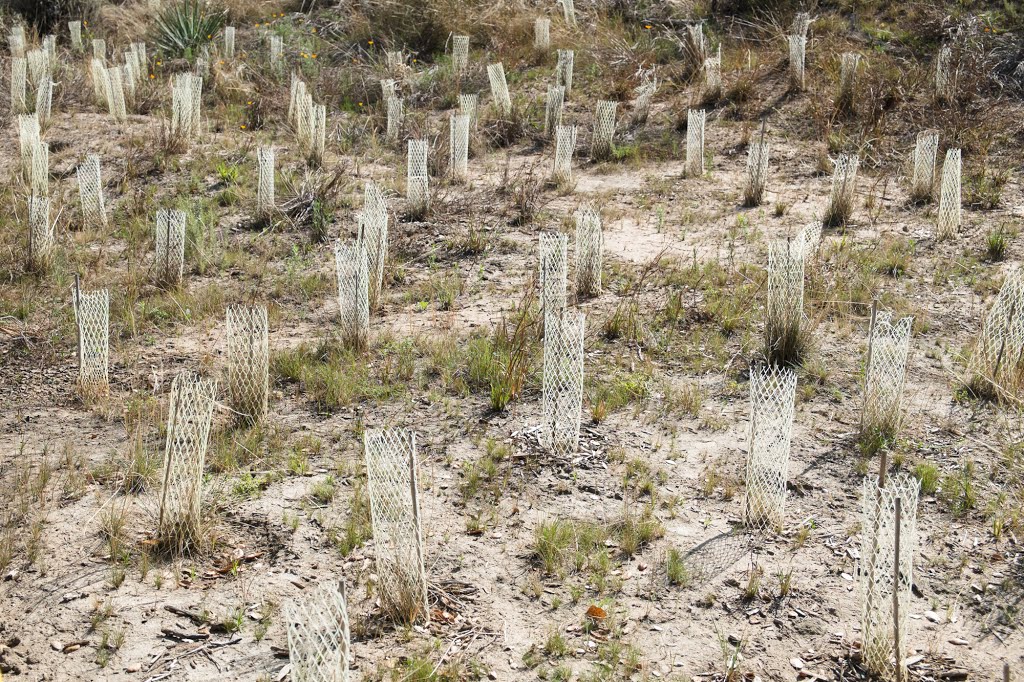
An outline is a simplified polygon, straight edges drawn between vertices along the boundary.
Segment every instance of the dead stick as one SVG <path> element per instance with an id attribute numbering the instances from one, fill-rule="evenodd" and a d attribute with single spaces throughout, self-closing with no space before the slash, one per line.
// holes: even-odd
<path id="1" fill-rule="evenodd" d="M 1003 667 L 1003 682 L 1010 682 L 1010 666 L 1008 662 L 1004 662 Z"/>
<path id="2" fill-rule="evenodd" d="M 877 316 L 878 300 L 874 298 L 871 305 L 868 344 L 866 358 L 863 394 L 863 400 L 862 409 L 860 417 L 860 430 L 863 435 L 864 428 L 864 414 L 867 408 L 868 400 L 868 391 L 871 363 L 873 351 L 874 333 Z"/>
<path id="3" fill-rule="evenodd" d="M 904 677 L 903 662 L 900 639 L 900 627 L 899 604 L 901 568 L 900 564 L 901 556 L 901 529 L 902 499 L 898 495 L 895 499 L 895 525 L 893 593 L 892 597 L 893 602 L 894 649 L 896 668 L 896 682 L 903 682 Z"/>

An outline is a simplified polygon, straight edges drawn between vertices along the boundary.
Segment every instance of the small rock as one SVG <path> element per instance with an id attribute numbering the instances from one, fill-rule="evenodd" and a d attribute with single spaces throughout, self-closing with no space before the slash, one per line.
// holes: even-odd
<path id="1" fill-rule="evenodd" d="M 937 624 L 941 622 L 939 615 L 933 611 L 927 611 L 924 615 L 926 619 L 932 622 Z"/>
<path id="2" fill-rule="evenodd" d="M 967 640 L 960 638 L 952 638 L 948 640 L 951 644 L 959 646 L 965 646 L 969 644 Z"/>
<path id="3" fill-rule="evenodd" d="M 798 657 L 794 657 L 790 659 L 791 666 L 796 670 L 800 670 L 804 668 L 804 662 Z"/>
<path id="4" fill-rule="evenodd" d="M 64 644 L 58 640 L 53 640 L 50 644 L 51 648 L 55 651 L 59 652 L 63 650 Z"/>

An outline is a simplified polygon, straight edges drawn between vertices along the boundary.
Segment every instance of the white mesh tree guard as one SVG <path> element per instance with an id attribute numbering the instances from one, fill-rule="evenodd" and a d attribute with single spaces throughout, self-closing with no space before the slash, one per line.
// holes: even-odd
<path id="1" fill-rule="evenodd" d="M 326 138 L 326 105 L 320 104 L 312 104 L 310 111 L 310 135 L 308 156 L 311 163 L 317 166 L 322 164 L 325 152 Z"/>
<path id="2" fill-rule="evenodd" d="M 32 148 L 32 155 L 30 179 L 30 190 L 32 195 L 37 196 L 45 197 L 49 196 L 49 150 L 48 143 L 43 142 L 39 142 Z"/>
<path id="3" fill-rule="evenodd" d="M 200 130 L 201 108 L 202 78 L 197 75 L 184 73 L 175 75 L 172 87 L 172 100 L 171 135 L 186 140 L 192 140 L 198 137 Z"/>
<path id="4" fill-rule="evenodd" d="M 14 26 L 9 37 L 9 46 L 12 57 L 23 58 L 25 57 L 25 41 L 24 26 Z"/>
<path id="5" fill-rule="evenodd" d="M 633 118 L 636 123 L 645 123 L 649 117 L 651 101 L 657 90 L 657 79 L 652 79 L 643 83 L 635 90 L 633 108 Z"/>
<path id="6" fill-rule="evenodd" d="M 346 599 L 343 591 L 335 581 L 323 583 L 307 596 L 289 603 L 285 609 L 290 664 L 291 668 L 290 679 L 294 682 L 346 682 L 350 679 L 349 670 L 350 633 Z"/>
<path id="7" fill-rule="evenodd" d="M 546 101 L 544 125 L 543 131 L 545 136 L 549 136 L 553 134 L 557 127 L 561 126 L 564 101 L 565 88 L 562 86 L 555 85 L 548 88 L 546 97 Z"/>
<path id="8" fill-rule="evenodd" d="M 201 544 L 202 481 L 209 433 L 216 399 L 216 381 L 204 379 L 188 371 L 182 371 L 172 381 L 169 404 L 158 531 L 160 538 L 169 543 L 179 552 L 186 553 Z"/>
<path id="9" fill-rule="evenodd" d="M 180 282 L 183 274 L 186 234 L 186 216 L 184 211 L 160 209 L 156 215 L 156 237 L 155 241 L 157 278 L 160 282 L 173 285 Z"/>
<path id="10" fill-rule="evenodd" d="M 409 140 L 407 154 L 407 200 L 412 211 L 417 212 L 424 211 L 429 207 L 430 199 L 427 157 L 428 151 L 428 140 Z"/>
<path id="11" fill-rule="evenodd" d="M 50 74 L 50 61 L 48 52 L 44 49 L 40 48 L 28 52 L 26 56 L 30 81 L 33 87 L 37 87 L 42 82 L 44 78 L 48 78 Z"/>
<path id="12" fill-rule="evenodd" d="M 258 176 L 256 213 L 259 218 L 266 219 L 272 215 L 275 209 L 275 153 L 273 147 L 257 147 Z"/>
<path id="13" fill-rule="evenodd" d="M 558 57 L 555 73 L 556 79 L 556 84 L 565 87 L 565 97 L 568 99 L 571 95 L 574 71 L 574 50 L 561 49 L 557 51 Z"/>
<path id="14" fill-rule="evenodd" d="M 744 189 L 744 203 L 749 206 L 756 206 L 762 203 L 768 175 L 770 144 L 766 141 L 751 142 L 748 149 L 748 156 L 746 168 L 747 172 L 746 183 Z"/>
<path id="15" fill-rule="evenodd" d="M 841 110 L 852 110 L 855 104 L 856 78 L 857 69 L 861 60 L 861 55 L 857 53 L 845 52 L 840 56 L 840 65 L 839 88 L 837 99 L 837 107 Z"/>
<path id="16" fill-rule="evenodd" d="M 27 111 L 26 90 L 27 63 L 24 57 L 12 57 L 11 62 L 11 112 L 15 114 L 20 114 Z"/>
<path id="17" fill-rule="evenodd" d="M 789 46 L 789 65 L 790 85 L 792 89 L 799 90 L 803 90 L 805 86 L 805 62 L 806 44 L 807 40 L 805 35 L 796 34 L 788 36 Z"/>
<path id="18" fill-rule="evenodd" d="M 853 211 L 856 179 L 859 166 L 859 157 L 855 154 L 843 154 L 835 161 L 832 179 L 830 196 L 824 219 L 825 224 L 832 226 L 845 224 Z"/>
<path id="19" fill-rule="evenodd" d="M 708 55 L 707 41 L 703 31 L 703 24 L 701 23 L 687 25 L 686 42 L 686 47 L 691 64 L 694 69 L 698 69 L 702 67 Z"/>
<path id="20" fill-rule="evenodd" d="M 913 559 L 916 548 L 916 518 L 919 484 L 915 477 L 901 473 L 891 477 L 881 488 L 875 479 L 865 478 L 862 488 L 862 542 L 859 561 L 858 590 L 862 608 L 861 629 L 861 658 L 869 670 L 883 679 L 905 679 L 906 634 L 913 580 Z"/>
<path id="21" fill-rule="evenodd" d="M 499 63 L 488 65 L 487 70 L 493 100 L 498 113 L 504 116 L 511 112 L 512 106 L 505 76 L 503 64 Z"/>
<path id="22" fill-rule="evenodd" d="M 395 618 L 409 623 L 419 620 L 430 621 L 418 492 L 415 432 L 398 429 L 368 429 L 364 436 L 365 455 L 379 588 L 378 593 L 385 609 Z"/>
<path id="23" fill-rule="evenodd" d="M 572 181 L 572 158 L 576 144 L 577 131 L 576 126 L 557 126 L 555 136 L 556 141 L 552 179 L 557 184 L 564 184 Z"/>
<path id="24" fill-rule="evenodd" d="M 130 50 L 124 53 L 125 58 L 123 83 L 126 102 L 130 102 L 134 103 L 135 92 L 139 79 L 140 70 L 135 53 Z"/>
<path id="25" fill-rule="evenodd" d="M 685 161 L 685 174 L 689 177 L 701 177 L 704 173 L 704 149 L 706 114 L 706 110 L 697 110 L 689 109 L 687 117 L 687 127 Z"/>
<path id="26" fill-rule="evenodd" d="M 793 248 L 798 249 L 803 255 L 805 262 L 815 256 L 820 248 L 822 231 L 822 226 L 821 222 L 815 222 L 804 227 L 797 236 L 794 242 Z"/>
<path id="27" fill-rule="evenodd" d="M 722 89 L 721 64 L 721 58 L 717 56 L 704 59 L 704 76 L 705 78 L 703 95 L 706 101 L 713 101 L 717 100 L 721 97 Z"/>
<path id="28" fill-rule="evenodd" d="M 101 168 L 99 156 L 94 154 L 86 157 L 84 162 L 77 168 L 77 177 L 79 188 L 83 225 L 87 226 L 105 226 L 107 222 L 103 192 L 103 184 L 101 178 Z"/>
<path id="29" fill-rule="evenodd" d="M 109 325 L 109 292 L 105 289 L 88 292 L 80 290 L 76 285 L 72 290 L 72 299 L 78 334 L 78 386 L 83 395 L 93 396 L 106 394 L 109 390 L 108 369 Z"/>
<path id="30" fill-rule="evenodd" d="M 98 104 L 105 105 L 107 104 L 108 79 L 107 78 L 106 69 L 102 60 L 93 58 L 91 62 L 91 79 L 93 83 L 95 97 Z"/>
<path id="31" fill-rule="evenodd" d="M 313 103 L 313 97 L 303 89 L 302 94 L 298 96 L 296 103 L 295 116 L 296 136 L 300 151 L 308 152 L 311 138 L 311 114 Z"/>
<path id="32" fill-rule="evenodd" d="M 791 369 L 770 365 L 761 365 L 753 368 L 750 377 L 751 412 L 748 455 L 746 469 L 746 491 L 744 503 L 744 521 L 747 526 L 764 530 L 768 528 L 781 533 L 783 526 L 788 464 L 797 379 L 796 375 Z"/>
<path id="33" fill-rule="evenodd" d="M 584 344 L 585 316 L 583 312 L 562 310 L 545 314 L 542 391 L 543 423 L 540 434 L 543 446 L 562 458 L 573 454 L 578 450 L 584 374 Z"/>
<path id="34" fill-rule="evenodd" d="M 476 129 L 478 121 L 478 94 L 459 94 L 458 100 L 461 113 L 470 117 L 470 123 L 473 130 Z"/>
<path id="35" fill-rule="evenodd" d="M 452 63 L 454 71 L 459 74 L 463 73 L 467 69 L 468 63 L 470 37 L 463 35 L 454 35 L 452 46 Z"/>
<path id="36" fill-rule="evenodd" d="M 805 261 L 805 245 L 802 240 L 795 243 L 780 240 L 769 242 L 767 282 L 767 298 L 765 328 L 766 347 L 773 350 L 790 346 L 799 338 L 803 315 L 804 277 Z"/>
<path id="37" fill-rule="evenodd" d="M 954 78 L 951 67 L 952 65 L 952 51 L 950 46 L 944 45 L 940 49 L 937 55 L 936 62 L 935 85 L 937 98 L 941 101 L 949 101 L 953 99 L 954 87 Z"/>
<path id="38" fill-rule="evenodd" d="M 298 128 L 297 118 L 300 112 L 301 103 L 305 102 L 307 91 L 307 85 L 301 79 L 297 73 L 293 72 L 291 76 L 290 93 L 288 116 L 288 120 L 291 125 Z"/>
<path id="39" fill-rule="evenodd" d="M 223 51 L 225 59 L 234 59 L 235 43 L 235 26 L 228 26 L 224 28 Z"/>
<path id="40" fill-rule="evenodd" d="M 48 262 L 53 249 L 54 239 L 54 233 L 53 224 L 50 219 L 50 198 L 43 196 L 30 196 L 28 200 L 29 246 L 28 263 L 30 267 L 40 269 L 44 268 Z"/>
<path id="41" fill-rule="evenodd" d="M 861 433 L 874 434 L 890 437 L 898 430 L 901 419 L 901 403 L 912 324 L 912 317 L 904 317 L 894 323 L 889 312 L 876 313 L 872 327 L 869 331 L 869 348 L 866 363 L 863 406 L 861 421 Z"/>
<path id="42" fill-rule="evenodd" d="M 369 282 L 370 278 L 367 260 L 366 241 L 360 239 L 348 244 L 336 243 L 334 251 L 338 296 L 340 328 L 340 336 L 343 343 L 350 348 L 361 350 L 367 348 L 369 339 L 369 319 L 370 309 Z"/>
<path id="43" fill-rule="evenodd" d="M 470 121 L 467 115 L 450 115 L 449 163 L 453 176 L 456 180 L 463 181 L 468 180 L 468 160 Z"/>
<path id="44" fill-rule="evenodd" d="M 387 118 L 386 139 L 390 142 L 396 142 L 399 138 L 404 120 L 404 114 L 403 99 L 396 97 L 389 97 L 386 102 Z"/>
<path id="45" fill-rule="evenodd" d="M 937 217 L 937 238 L 942 239 L 951 238 L 957 234 L 961 225 L 961 149 L 948 149 L 943 166 L 939 206 Z"/>
<path id="46" fill-rule="evenodd" d="M 384 270 L 388 255 L 388 210 L 385 198 L 379 187 L 372 182 L 367 182 L 364 191 L 364 203 L 362 211 L 358 216 L 358 239 L 366 252 L 369 276 L 369 300 L 371 309 L 377 309 L 381 301 Z"/>
<path id="47" fill-rule="evenodd" d="M 592 141 L 591 156 L 596 159 L 602 159 L 610 157 L 612 150 L 612 143 L 615 130 L 615 118 L 617 105 L 615 101 L 602 100 L 597 103 L 595 114 L 595 120 Z"/>
<path id="48" fill-rule="evenodd" d="M 542 232 L 539 237 L 539 274 L 541 297 L 541 307 L 545 319 L 550 315 L 558 315 L 565 310 L 567 298 L 567 271 L 568 267 L 567 251 L 568 239 L 565 234 L 557 233 Z"/>
<path id="49" fill-rule="evenodd" d="M 538 50 L 546 50 L 550 49 L 550 19 L 543 17 L 536 17 L 534 25 L 534 47 Z"/>
<path id="50" fill-rule="evenodd" d="M 47 52 L 51 67 L 55 63 L 56 55 L 56 35 L 49 34 L 43 37 L 42 42 L 43 49 Z"/>
<path id="51" fill-rule="evenodd" d="M 578 297 L 600 295 L 602 287 L 603 235 L 600 215 L 591 205 L 586 204 L 575 215 L 576 228 L 576 292 Z"/>
<path id="52" fill-rule="evenodd" d="M 105 66 L 106 62 L 106 55 L 107 49 L 105 40 L 100 38 L 95 38 L 92 40 L 93 58 L 100 60 Z"/>
<path id="53" fill-rule="evenodd" d="M 32 161 L 34 151 L 40 142 L 40 127 L 38 119 L 35 114 L 23 114 L 18 116 L 19 132 L 19 144 L 22 170 L 26 179 L 30 181 L 32 172 Z"/>
<path id="54" fill-rule="evenodd" d="M 69 21 L 68 25 L 71 43 L 73 48 L 77 51 L 82 51 L 83 47 L 82 36 L 82 25 L 81 21 Z"/>
<path id="55" fill-rule="evenodd" d="M 562 5 L 564 19 L 567 25 L 574 28 L 576 27 L 576 21 L 574 5 L 574 0 L 559 0 Z"/>
<path id="56" fill-rule="evenodd" d="M 808 30 L 812 20 L 808 12 L 798 12 L 794 17 L 791 27 L 791 34 L 800 36 L 806 38 Z"/>
<path id="57" fill-rule="evenodd" d="M 380 82 L 382 93 L 382 99 L 386 102 L 390 99 L 398 96 L 397 84 L 394 79 L 381 79 Z"/>
<path id="58" fill-rule="evenodd" d="M 279 68 L 283 63 L 283 37 L 278 35 L 270 35 L 269 40 L 270 64 L 275 68 Z"/>
<path id="59" fill-rule="evenodd" d="M 250 424 L 261 424 L 266 417 L 268 406 L 268 375 L 269 363 L 267 310 L 265 306 L 242 306 L 234 305 L 227 308 L 228 374 L 228 391 L 232 407 L 240 419 Z"/>
<path id="60" fill-rule="evenodd" d="M 386 66 L 389 71 L 401 71 L 405 65 L 405 54 L 400 50 L 395 51 L 385 51 L 385 58 Z"/>
<path id="61" fill-rule="evenodd" d="M 1004 392 L 1012 392 L 1018 383 L 1021 369 L 1024 364 L 1024 273 L 1018 269 L 1008 274 L 987 316 L 970 363 L 970 372 L 979 379 L 990 384 L 997 394 Z"/>
<path id="62" fill-rule="evenodd" d="M 913 159 L 913 177 L 911 187 L 911 198 L 915 201 L 922 201 L 930 199 L 933 191 L 935 172 L 935 165 L 939 141 L 939 136 L 937 132 L 924 131 L 918 134 Z"/>
<path id="63" fill-rule="evenodd" d="M 108 112 L 115 120 L 120 122 L 126 120 L 127 116 L 122 67 L 113 67 L 106 70 L 108 82 L 106 88 Z"/>
<path id="64" fill-rule="evenodd" d="M 36 117 L 41 125 L 45 125 L 50 119 L 50 107 L 53 102 L 53 81 L 47 76 L 36 90 Z"/>

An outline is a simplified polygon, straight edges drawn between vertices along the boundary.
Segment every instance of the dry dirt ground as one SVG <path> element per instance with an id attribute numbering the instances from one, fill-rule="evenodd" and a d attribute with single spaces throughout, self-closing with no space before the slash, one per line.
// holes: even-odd
<path id="1" fill-rule="evenodd" d="M 0 670 L 12 680 L 279 680 L 288 661 L 283 605 L 328 578 L 347 584 L 356 679 L 723 679 L 736 649 L 740 674 L 763 679 L 856 679 L 860 612 L 855 583 L 863 476 L 879 466 L 858 451 L 857 432 L 869 300 L 915 318 L 900 437 L 889 449 L 889 463 L 910 472 L 934 464 L 939 485 L 921 495 L 908 642 L 914 679 L 995 679 L 1004 660 L 1024 672 L 1024 639 L 1018 629 L 1022 594 L 1020 415 L 1013 407 L 957 398 L 964 362 L 999 283 L 1023 254 L 1015 231 L 1002 262 L 984 259 L 986 234 L 1003 225 L 1018 226 L 1022 214 L 1020 103 L 999 101 L 1001 120 L 1014 121 L 995 138 L 987 160 L 1012 170 L 997 208 L 964 208 L 964 228 L 952 241 L 935 241 L 935 207 L 908 205 L 904 162 L 914 134 L 894 135 L 861 170 L 853 218 L 843 231 L 828 230 L 807 274 L 806 316 L 813 343 L 800 374 L 790 460 L 785 530 L 780 534 L 739 534 L 749 422 L 748 369 L 759 358 L 767 241 L 792 235 L 823 214 L 831 180 L 816 169 L 825 143 L 807 124 L 807 110 L 832 96 L 833 82 L 809 65 L 814 87 L 778 101 L 766 124 L 772 148 L 767 198 L 757 209 L 740 207 L 748 140 L 758 123 L 711 107 L 707 123 L 708 174 L 682 179 L 684 134 L 674 128 L 679 102 L 695 101 L 700 84 L 665 86 L 645 127 L 629 126 L 630 104 L 621 103 L 617 145 L 636 148 L 621 161 L 592 163 L 587 156 L 596 78 L 581 78 L 565 116 L 581 130 L 571 191 L 543 185 L 533 219 L 515 225 L 509 177 L 546 179 L 553 151 L 546 142 L 520 141 L 505 149 L 478 144 L 466 186 L 435 177 L 435 213 L 425 222 L 403 221 L 404 145 L 342 144 L 343 130 L 370 126 L 366 114 L 330 110 L 327 168 L 344 179 L 324 243 L 282 216 L 269 230 L 250 229 L 256 141 L 274 140 L 281 170 L 299 174 L 303 165 L 279 106 L 260 131 L 242 130 L 215 88 L 205 88 L 203 138 L 182 153 L 165 154 L 158 143 L 167 88 L 157 88 L 154 110 L 117 125 L 90 98 L 83 60 L 61 46 L 67 68 L 44 139 L 51 144 L 51 193 L 58 198 L 58 261 L 47 274 L 23 273 L 24 192 L 16 180 L 6 191 L 0 392 L 0 476 L 5 503 L 0 591 Z M 573 210 L 588 200 L 601 208 L 605 234 L 605 291 L 585 302 L 587 389 L 579 454 L 560 462 L 539 448 L 540 350 L 535 341 L 524 392 L 500 413 L 467 378 L 467 340 L 490 334 L 534 285 L 540 231 L 570 229 Z M 270 308 L 271 404 L 266 426 L 253 431 L 232 427 L 227 406 L 218 405 L 204 490 L 214 547 L 197 558 L 170 558 L 147 552 L 155 526 L 169 380 L 185 367 L 225 379 L 225 305 L 256 301 Z M 366 533 L 362 430 L 386 425 L 418 432 L 422 517 L 432 610 L 431 625 L 396 626 L 379 613 L 371 536 L 343 548 L 345 532 Z M 392 210 L 391 257 L 385 303 L 372 320 L 371 350 L 343 370 L 355 385 L 338 405 L 317 405 L 304 382 L 289 381 L 278 371 L 280 357 L 330 337 L 337 315 L 331 242 L 355 237 L 354 214 L 368 178 L 386 187 Z M 85 404 L 76 395 L 75 334 L 68 290 L 76 270 L 87 288 L 111 287 L 111 396 Z M 613 530 L 603 547 L 560 575 L 545 573 L 534 555 L 538 527 L 555 519 L 615 524 L 642 517 L 659 529 L 630 556 Z M 183 199 L 191 204 L 207 245 L 191 251 L 181 291 L 164 293 L 150 282 L 152 212 Z M 76 226 L 75 166 L 92 151 L 101 154 L 111 225 L 101 230 Z M 125 494 L 118 486 L 137 441 L 151 462 L 144 492 Z M 19 178 L 16 119 L 6 115 L 2 175 Z M 785 71 L 759 70 L 754 88 L 766 102 L 785 89 Z M 689 579 L 671 585 L 665 561 L 672 549 L 683 555 Z M 511 85 L 515 95 L 541 102 L 546 77 Z M 609 319 L 635 310 L 638 329 L 610 338 Z M 447 111 L 422 112 L 437 130 L 447 130 Z M 216 164 L 238 167 L 241 177 L 225 182 Z M 609 615 L 596 625 L 584 615 L 593 604 Z M 215 200 L 233 181 L 241 200 Z M 261 88 L 286 98 L 285 78 Z M 258 51 L 254 29 L 238 39 Z M 457 286 L 451 306 L 439 291 Z M 667 316 L 674 295 L 683 312 Z M 488 58 L 474 46 L 476 67 Z"/>

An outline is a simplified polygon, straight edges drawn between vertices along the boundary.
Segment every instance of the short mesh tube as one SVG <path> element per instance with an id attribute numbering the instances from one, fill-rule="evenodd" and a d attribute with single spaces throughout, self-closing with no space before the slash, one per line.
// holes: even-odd
<path id="1" fill-rule="evenodd" d="M 83 395 L 106 395 L 109 390 L 108 365 L 109 339 L 109 292 L 105 289 L 88 292 L 72 288 L 72 296 L 78 335 L 78 386 Z"/>
<path id="2" fill-rule="evenodd" d="M 602 287 L 603 235 L 600 214 L 588 203 L 577 212 L 575 217 L 576 229 L 576 271 L 575 275 L 576 291 L 578 297 L 600 295 Z"/>
<path id="3" fill-rule="evenodd" d="M 343 591 L 336 582 L 326 581 L 285 606 L 284 613 L 287 625 L 287 639 L 292 682 L 347 682 L 350 678 L 349 668 L 350 648 L 350 630 L 346 599 Z"/>
<path id="4" fill-rule="evenodd" d="M 502 63 L 488 65 L 487 69 L 491 92 L 495 107 L 499 115 L 507 115 L 511 112 L 512 106 L 506 80 L 504 68 Z"/>
<path id="5" fill-rule="evenodd" d="M 183 211 L 162 209 L 157 211 L 156 218 L 156 237 L 155 241 L 157 278 L 161 283 L 175 285 L 181 281 L 184 263 L 186 223 L 186 216 Z"/>
<path id="6" fill-rule="evenodd" d="M 783 528 L 788 464 L 797 379 L 796 375 L 791 369 L 770 365 L 759 365 L 751 370 L 749 390 L 751 406 L 748 455 L 746 469 L 746 490 L 744 504 L 744 522 L 749 527 L 781 532 Z"/>
<path id="7" fill-rule="evenodd" d="M 339 310 L 339 328 L 341 340 L 347 347 L 362 351 L 368 346 L 369 334 L 369 274 L 366 249 L 363 241 L 358 240 L 347 244 L 336 242 L 334 251 Z"/>
<path id="8" fill-rule="evenodd" d="M 240 419 L 250 424 L 259 424 L 265 420 L 268 407 L 268 375 L 269 363 L 267 310 L 265 306 L 236 306 L 227 308 L 228 374 L 228 392 L 232 408 Z"/>
<path id="9" fill-rule="evenodd" d="M 542 399 L 543 421 L 541 432 L 542 445 L 561 458 L 569 456 L 578 451 L 584 374 L 584 343 L 585 317 L 582 312 L 562 310 L 545 314 L 543 357 Z"/>
<path id="10" fill-rule="evenodd" d="M 937 216 L 937 238 L 942 239 L 948 239 L 954 237 L 959 231 L 961 224 L 961 149 L 948 149 L 943 166 L 939 204 Z"/>

